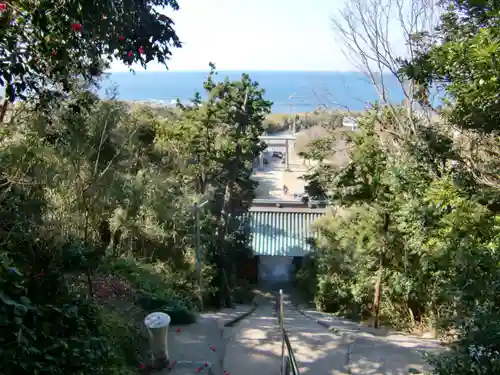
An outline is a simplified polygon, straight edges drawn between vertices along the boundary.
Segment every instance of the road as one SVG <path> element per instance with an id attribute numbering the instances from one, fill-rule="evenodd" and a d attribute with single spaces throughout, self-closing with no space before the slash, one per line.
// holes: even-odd
<path id="1" fill-rule="evenodd" d="M 287 150 L 285 141 L 279 140 L 267 140 L 268 148 L 264 155 L 269 162 L 263 170 L 259 170 L 254 174 L 253 179 L 260 183 L 256 191 L 256 197 L 260 199 L 270 199 L 283 200 L 300 199 L 294 198 L 294 194 L 302 194 L 304 191 L 305 182 L 299 178 L 305 173 L 306 169 L 304 161 L 295 154 L 293 146 L 293 142 L 289 142 L 289 146 Z M 273 151 L 285 153 L 288 153 L 290 160 L 289 160 L 291 171 L 286 171 L 282 159 L 271 156 Z M 285 184 L 288 188 L 288 195 L 283 194 L 283 187 Z M 285 133 L 281 134 L 276 134 L 276 136 L 285 135 Z"/>

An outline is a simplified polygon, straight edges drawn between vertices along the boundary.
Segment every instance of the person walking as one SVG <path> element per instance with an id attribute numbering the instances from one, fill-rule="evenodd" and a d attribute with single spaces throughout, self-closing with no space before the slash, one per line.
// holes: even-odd
<path id="1" fill-rule="evenodd" d="M 285 185 L 283 185 L 283 194 L 286 195 L 287 195 L 289 190 L 287 186 Z"/>

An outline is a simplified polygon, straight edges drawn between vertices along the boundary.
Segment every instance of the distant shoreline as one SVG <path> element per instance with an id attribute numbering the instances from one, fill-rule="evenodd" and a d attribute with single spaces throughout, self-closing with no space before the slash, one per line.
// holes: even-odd
<path id="1" fill-rule="evenodd" d="M 310 113 L 321 108 L 325 111 L 335 111 L 349 108 L 352 112 L 366 109 L 366 104 L 376 101 L 378 97 L 377 93 L 373 86 L 367 82 L 362 73 L 354 72 L 286 71 L 247 71 L 253 81 L 258 82 L 259 86 L 265 90 L 264 98 L 272 102 L 272 114 L 291 114 Z M 175 104 L 175 99 L 180 98 L 186 105 L 196 92 L 200 93 L 202 98 L 207 97 L 202 84 L 208 72 L 180 71 L 141 71 L 134 74 L 127 72 L 108 72 L 101 84 L 99 95 L 104 98 L 108 92 L 114 93 L 117 99 L 151 104 L 156 107 Z M 389 100 L 394 103 L 400 103 L 404 98 L 399 81 L 388 76 L 386 86 L 390 96 Z M 242 71 L 220 71 L 217 76 L 217 82 L 226 77 L 230 80 L 240 80 Z"/>
<path id="2" fill-rule="evenodd" d="M 348 113 L 348 111 L 343 109 L 327 108 L 319 110 L 318 108 L 312 111 L 292 112 L 285 112 L 281 111 L 277 112 L 272 111 L 267 117 L 278 117 L 276 118 L 284 117 L 297 116 L 302 117 L 310 115 L 326 114 L 331 113 Z M 141 105 L 150 106 L 156 108 L 176 109 L 176 104 L 170 104 L 165 101 L 152 99 L 148 100 L 125 100 L 115 99 L 130 105 Z M 188 105 L 189 103 L 184 102 L 183 104 Z M 361 111 L 351 111 L 355 113 Z"/>
<path id="3" fill-rule="evenodd" d="M 291 74 L 296 73 L 303 74 L 301 73 L 312 74 L 349 74 L 364 75 L 364 73 L 357 71 L 339 71 L 317 70 L 250 70 L 240 69 L 238 70 L 218 70 L 216 75 L 222 75 L 225 73 L 236 74 L 250 74 L 255 73 L 260 74 L 264 73 L 277 74 Z M 205 73 L 207 74 L 211 71 L 207 70 L 140 70 L 133 72 L 128 71 L 130 70 L 120 70 L 118 71 L 107 71 L 103 74 L 146 74 L 144 73 L 153 74 L 161 73 L 172 74 L 180 74 Z M 377 74 L 379 73 L 373 72 Z"/>

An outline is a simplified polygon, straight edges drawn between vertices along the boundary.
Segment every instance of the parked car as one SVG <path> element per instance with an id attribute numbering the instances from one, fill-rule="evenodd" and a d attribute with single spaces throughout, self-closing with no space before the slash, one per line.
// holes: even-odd
<path id="1" fill-rule="evenodd" d="M 277 151 L 273 151 L 272 156 L 273 157 L 282 159 L 284 156 L 285 155 L 281 152 Z"/>

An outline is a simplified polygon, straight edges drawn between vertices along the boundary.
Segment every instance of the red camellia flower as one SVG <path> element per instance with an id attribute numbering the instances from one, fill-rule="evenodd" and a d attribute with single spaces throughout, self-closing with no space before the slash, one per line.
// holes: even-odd
<path id="1" fill-rule="evenodd" d="M 122 35 L 121 35 L 117 38 L 121 41 L 124 41 L 125 39 L 126 38 Z"/>
<path id="2" fill-rule="evenodd" d="M 0 12 L 3 12 L 7 10 L 7 5 L 4 3 L 0 3 Z"/>
<path id="3" fill-rule="evenodd" d="M 146 367 L 144 363 L 141 363 L 139 366 L 140 369 L 145 369 L 145 367 Z"/>
<path id="4" fill-rule="evenodd" d="M 131 51 L 130 51 L 127 53 L 128 57 L 132 57 L 133 56 L 133 52 Z"/>
<path id="5" fill-rule="evenodd" d="M 143 47 L 139 47 L 138 51 L 140 54 L 144 54 L 145 51 Z"/>
<path id="6" fill-rule="evenodd" d="M 78 33 L 82 32 L 83 27 L 82 24 L 78 23 L 73 23 L 71 26 L 73 31 L 77 32 Z"/>
<path id="7" fill-rule="evenodd" d="M 208 362 L 204 362 L 204 366 L 207 367 L 208 367 Z"/>
<path id="8" fill-rule="evenodd" d="M 176 331 L 177 333 L 181 333 L 181 328 L 177 328 Z"/>
<path id="9" fill-rule="evenodd" d="M 42 270 L 39 274 L 40 277 L 43 277 L 45 275 L 43 271 Z"/>
<path id="10" fill-rule="evenodd" d="M 52 56 L 56 56 L 57 54 L 57 52 L 56 51 L 52 51 L 51 54 Z"/>

